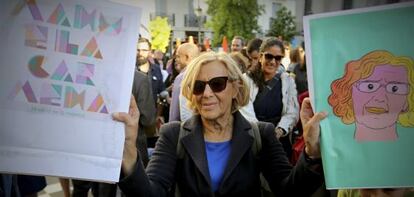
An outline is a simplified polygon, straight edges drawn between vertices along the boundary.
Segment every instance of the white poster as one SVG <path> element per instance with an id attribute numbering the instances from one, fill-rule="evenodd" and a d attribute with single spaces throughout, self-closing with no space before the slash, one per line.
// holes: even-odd
<path id="1" fill-rule="evenodd" d="M 22 174 L 48 175 L 113 182 L 119 181 L 124 137 L 123 124 L 112 120 L 111 113 L 128 110 L 134 71 L 140 11 L 137 7 L 131 7 L 107 1 L 89 0 L 27 0 L 23 1 L 3 0 L 0 10 L 0 77 L 0 172 Z"/>

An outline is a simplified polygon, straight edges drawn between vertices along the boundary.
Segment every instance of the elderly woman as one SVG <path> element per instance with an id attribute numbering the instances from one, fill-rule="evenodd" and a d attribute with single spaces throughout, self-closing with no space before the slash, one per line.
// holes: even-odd
<path id="1" fill-rule="evenodd" d="M 167 196 L 171 188 L 175 188 L 183 196 L 260 196 L 260 172 L 264 175 L 274 193 L 281 196 L 307 196 L 320 186 L 322 182 L 319 143 L 319 121 L 325 117 L 326 113 L 318 113 L 314 117 L 308 101 L 303 112 L 306 147 L 305 152 L 296 166 L 292 167 L 284 154 L 282 146 L 275 136 L 273 125 L 265 123 L 259 130 L 259 136 L 251 136 L 252 125 L 238 112 L 239 107 L 244 105 L 248 102 L 249 90 L 236 63 L 226 54 L 210 52 L 204 54 L 193 60 L 182 83 L 183 94 L 189 101 L 189 105 L 196 114 L 190 119 L 182 124 L 175 122 L 169 123 L 163 126 L 151 160 L 145 171 L 139 159 L 139 154 L 136 150 L 135 141 L 139 112 L 135 104 L 131 103 L 129 114 L 123 113 L 115 113 L 113 118 L 126 124 L 126 137 L 122 167 L 122 176 L 119 185 L 123 192 L 129 196 Z M 261 145 L 259 152 L 255 154 L 252 146 L 260 137 Z M 177 146 L 182 147 L 182 155 L 177 154 Z"/>

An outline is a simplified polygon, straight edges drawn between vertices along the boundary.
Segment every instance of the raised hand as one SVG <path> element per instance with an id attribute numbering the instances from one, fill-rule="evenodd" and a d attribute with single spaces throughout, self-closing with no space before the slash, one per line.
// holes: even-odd
<path id="1" fill-rule="evenodd" d="M 307 155 L 312 158 L 319 158 L 321 157 L 320 148 L 320 143 L 319 139 L 320 133 L 320 127 L 319 125 L 321 120 L 322 120 L 327 116 L 327 112 L 320 112 L 315 114 L 313 111 L 309 98 L 305 98 L 302 103 L 301 111 L 300 112 L 300 116 L 303 128 L 303 135 L 305 143 L 305 150 Z"/>
<path id="2" fill-rule="evenodd" d="M 139 110 L 136 103 L 133 95 L 131 95 L 129 111 L 128 113 L 122 112 L 117 112 L 113 114 L 113 119 L 125 123 L 125 136 L 124 149 L 123 154 L 122 169 L 126 176 L 133 172 L 132 171 L 135 164 L 137 160 L 137 152 L 136 141 L 138 134 L 138 125 L 140 114 Z"/>

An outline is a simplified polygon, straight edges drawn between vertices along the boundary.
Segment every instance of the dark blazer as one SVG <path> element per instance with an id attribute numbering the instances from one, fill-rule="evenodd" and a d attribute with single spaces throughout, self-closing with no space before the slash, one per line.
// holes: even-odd
<path id="1" fill-rule="evenodd" d="M 161 70 L 159 65 L 157 64 L 151 64 L 150 67 L 150 71 L 148 75 L 151 79 L 150 78 L 150 82 L 152 89 L 154 101 L 157 102 L 158 100 L 158 95 L 163 91 L 166 89 L 164 84 Z"/>
<path id="2" fill-rule="evenodd" d="M 148 71 L 149 72 L 145 73 L 148 77 L 148 81 L 149 81 L 152 92 L 154 103 L 155 106 L 157 106 L 158 95 L 163 91 L 166 89 L 164 84 L 161 70 L 159 65 L 157 64 L 151 64 L 149 61 L 150 66 Z M 137 68 L 137 70 L 142 72 L 140 69 L 139 65 Z"/>
<path id="3" fill-rule="evenodd" d="M 308 196 L 322 184 L 323 176 L 315 170 L 320 164 L 310 164 L 302 157 L 293 169 L 286 157 L 281 144 L 274 135 L 274 126 L 268 123 L 261 132 L 262 148 L 259 154 L 255 156 L 251 148 L 254 139 L 248 132 L 251 127 L 250 123 L 238 112 L 234 112 L 234 119 L 233 134 L 231 142 L 231 151 L 225 172 L 220 186 L 217 192 L 213 193 L 210 178 L 200 115 L 194 117 L 184 123 L 183 128 L 191 132 L 180 140 L 186 153 L 182 159 L 177 159 L 176 148 L 180 126 L 179 122 L 168 123 L 161 128 L 160 136 L 151 160 L 145 172 L 141 163 L 137 162 L 136 169 L 130 176 L 122 178 L 119 184 L 122 191 L 128 196 L 167 196 L 169 189 L 177 184 L 182 196 L 260 196 L 260 182 L 259 173 L 262 172 L 276 196 Z"/>
<path id="4" fill-rule="evenodd" d="M 139 131 L 137 140 L 136 144 L 141 156 L 142 162 L 143 160 L 145 167 L 149 160 L 148 157 L 147 148 L 146 130 L 151 130 L 150 126 L 154 125 L 155 121 L 156 107 L 153 105 L 154 101 L 152 95 L 152 90 L 147 75 L 135 69 L 132 91 L 133 96 L 134 95 L 138 108 L 140 112 L 139 127 Z"/>

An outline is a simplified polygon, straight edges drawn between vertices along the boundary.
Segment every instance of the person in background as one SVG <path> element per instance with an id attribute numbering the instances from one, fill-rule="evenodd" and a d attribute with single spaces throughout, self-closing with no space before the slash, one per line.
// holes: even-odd
<path id="1" fill-rule="evenodd" d="M 177 48 L 176 59 L 176 64 L 180 67 L 181 71 L 179 75 L 175 78 L 172 91 L 172 97 L 171 101 L 169 117 L 169 121 L 183 121 L 187 117 L 192 117 L 192 112 L 187 108 L 185 98 L 180 97 L 182 89 L 181 86 L 181 82 L 183 78 L 186 74 L 186 69 L 188 64 L 195 58 L 199 55 L 199 53 L 197 45 L 190 43 L 184 43 Z"/>
<path id="2" fill-rule="evenodd" d="M 154 63 L 159 65 L 162 75 L 163 79 L 162 78 L 163 82 L 165 82 L 165 81 L 168 76 L 168 72 L 167 72 L 165 67 L 164 64 L 164 53 L 160 50 L 154 50 L 153 55 L 154 59 Z"/>
<path id="3" fill-rule="evenodd" d="M 283 41 L 284 51 L 284 57 L 282 58 L 281 63 L 286 70 L 291 63 L 290 54 L 291 48 L 291 44 L 287 41 Z"/>
<path id="4" fill-rule="evenodd" d="M 164 120 L 167 122 L 169 122 L 170 118 L 169 117 L 171 102 L 173 85 L 175 78 L 177 77 L 181 70 L 176 62 L 176 51 L 178 50 L 174 50 L 173 55 L 167 62 L 167 66 L 168 76 L 164 83 L 165 83 L 166 90 L 168 91 L 170 100 L 169 98 L 167 101 L 167 103 L 165 103 L 163 111 Z"/>
<path id="5" fill-rule="evenodd" d="M 149 160 L 149 156 L 147 150 L 148 147 L 147 142 L 147 132 L 149 135 L 155 122 L 155 118 L 156 110 L 153 106 L 154 101 L 152 95 L 152 89 L 149 83 L 147 76 L 143 73 L 135 69 L 133 85 L 132 90 L 132 94 L 134 97 L 138 107 L 139 107 L 141 113 L 141 117 L 139 121 L 139 130 L 141 131 L 136 141 L 136 145 L 142 156 L 141 159 L 145 168 L 147 165 Z"/>
<path id="6" fill-rule="evenodd" d="M 299 108 L 297 96 L 296 86 L 293 79 L 285 72 L 280 71 L 280 62 L 283 56 L 284 47 L 282 42 L 275 38 L 269 38 L 263 42 L 260 48 L 260 52 L 259 65 L 253 70 L 247 73 L 246 79 L 248 82 L 250 89 L 250 97 L 249 104 L 241 109 L 242 114 L 249 119 L 253 121 L 257 118 L 257 120 L 272 123 L 275 127 L 275 134 L 281 142 L 289 159 L 292 151 L 291 142 L 289 136 L 299 119 Z"/>
<path id="7" fill-rule="evenodd" d="M 233 60 L 237 63 L 239 67 L 243 74 L 244 73 L 246 72 L 248 67 L 250 67 L 250 63 L 248 59 L 249 58 L 247 58 L 239 52 L 232 52 L 230 55 Z"/>
<path id="8" fill-rule="evenodd" d="M 21 175 L 17 175 L 17 183 L 19 191 L 21 197 L 37 197 L 39 192 L 43 190 L 46 186 L 46 180 L 44 176 L 37 176 Z"/>
<path id="9" fill-rule="evenodd" d="M 148 133 L 147 137 L 150 138 L 148 145 L 149 147 L 153 147 L 156 140 L 158 134 L 156 129 L 165 122 L 162 113 L 163 106 L 159 103 L 159 99 L 164 99 L 163 96 L 167 97 L 168 100 L 168 92 L 164 89 L 166 89 L 163 81 L 163 77 L 159 65 L 150 63 L 149 59 L 149 55 L 151 51 L 151 44 L 148 39 L 142 37 L 138 39 L 137 48 L 137 56 L 136 65 L 137 69 L 148 76 L 148 79 L 152 88 L 154 106 L 157 112 L 156 115 L 156 123 L 152 127 L 152 131 Z"/>
<path id="10" fill-rule="evenodd" d="M 295 168 L 290 165 L 281 145 L 274 134 L 274 125 L 267 123 L 261 123 L 256 131 L 257 135 L 249 135 L 255 130 L 250 123 L 238 112 L 239 108 L 247 103 L 249 99 L 249 91 L 245 80 L 235 62 L 226 54 L 210 52 L 203 54 L 192 61 L 183 80 L 183 94 L 189 101 L 189 105 L 196 115 L 182 124 L 178 122 L 168 123 L 161 128 L 160 137 L 157 143 L 153 156 L 146 170 L 139 161 L 140 156 L 136 149 L 134 141 L 137 135 L 139 112 L 132 98 L 129 113 L 114 113 L 112 118 L 125 123 L 125 146 L 122 163 L 122 178 L 118 184 L 122 191 L 128 196 L 167 196 L 171 188 L 176 186 L 181 196 L 261 196 L 260 173 L 265 177 L 274 193 L 279 196 L 308 196 L 312 193 L 322 184 L 323 180 L 319 139 L 320 132 L 318 123 L 328 115 L 324 112 L 313 114 L 309 99 L 305 100 L 301 115 L 305 129 L 304 136 L 307 146 Z M 259 137 L 261 141 L 261 147 L 257 158 L 253 152 L 254 142 Z M 177 154 L 178 145 L 183 149 L 182 155 Z"/>
<path id="11" fill-rule="evenodd" d="M 45 188 L 46 186 L 46 180 L 44 176 L 30 176 L 26 175 L 6 174 L 0 174 L 0 196 L 9 197 L 37 197 L 39 192 Z"/>
<path id="12" fill-rule="evenodd" d="M 239 52 L 243 49 L 244 45 L 244 38 L 240 36 L 234 36 L 231 43 L 231 52 Z"/>
<path id="13" fill-rule="evenodd" d="M 263 41 L 259 38 L 254 38 L 248 42 L 246 50 L 250 61 L 250 67 L 247 68 L 247 70 L 253 70 L 257 65 L 258 67 L 260 55 L 259 53 L 260 47 Z"/>
<path id="14" fill-rule="evenodd" d="M 287 71 L 295 80 L 297 90 L 299 95 L 308 90 L 307 75 L 306 62 L 305 58 L 305 54 L 303 46 L 304 46 L 302 42 L 302 46 L 299 46 L 291 51 L 290 55 L 291 63 L 288 68 Z"/>
<path id="15" fill-rule="evenodd" d="M 59 181 L 63 191 L 65 197 L 69 197 L 71 196 L 70 189 L 70 179 L 64 178 L 59 178 Z"/>
<path id="16" fill-rule="evenodd" d="M 247 46 L 243 47 L 243 48 L 240 52 L 245 58 L 249 59 L 249 57 L 247 53 Z"/>

